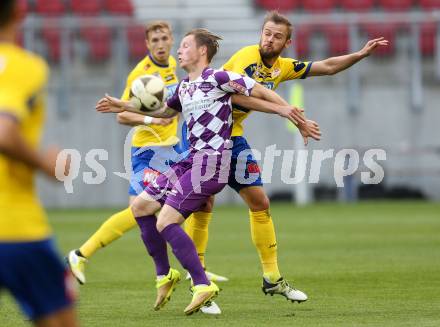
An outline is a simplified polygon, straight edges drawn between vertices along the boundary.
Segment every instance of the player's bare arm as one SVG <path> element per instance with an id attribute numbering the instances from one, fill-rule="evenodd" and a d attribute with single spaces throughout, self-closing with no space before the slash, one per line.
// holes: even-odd
<path id="1" fill-rule="evenodd" d="M 141 114 L 127 111 L 122 112 L 117 114 L 117 119 L 118 123 L 129 126 L 134 126 L 145 125 L 145 116 Z M 173 120 L 172 118 L 152 118 L 151 123 L 149 124 L 165 126 L 170 124 L 174 121 Z"/>
<path id="2" fill-rule="evenodd" d="M 129 112 L 139 113 L 138 109 L 133 103 L 129 101 L 121 100 L 117 98 L 106 95 L 105 97 L 99 100 L 96 106 L 96 111 L 103 113 L 121 113 L 126 111 Z M 145 116 L 148 116 L 156 118 L 170 118 L 175 116 L 179 113 L 170 107 L 164 106 L 163 108 L 155 111 L 151 111 L 145 112 Z"/>
<path id="3" fill-rule="evenodd" d="M 256 83 L 252 91 L 251 96 L 257 98 L 276 104 L 283 106 L 289 106 L 289 104 L 280 96 L 275 92 L 266 88 L 260 84 Z M 295 120 L 294 124 L 305 124 L 306 120 L 303 114 L 303 110 L 295 107 L 291 107 L 291 117 Z M 250 106 L 244 106 L 249 108 Z"/>
<path id="4" fill-rule="evenodd" d="M 256 111 L 264 112 L 266 113 L 277 114 L 289 120 L 298 127 L 302 134 L 304 138 L 305 144 L 307 144 L 307 138 L 310 137 L 318 141 L 321 139 L 321 132 L 318 124 L 311 120 L 307 120 L 303 123 L 298 124 L 295 119 L 296 117 L 296 112 L 298 109 L 289 105 L 282 105 L 278 104 L 254 97 L 249 97 L 237 94 L 233 94 L 232 99 L 233 103 L 246 108 L 251 108 Z"/>
<path id="5" fill-rule="evenodd" d="M 7 116 L 0 116 L 0 153 L 4 154 L 9 157 L 14 159 L 27 165 L 34 169 L 40 170 L 50 177 L 55 178 L 55 171 L 58 153 L 59 153 L 59 149 L 55 147 L 51 147 L 44 152 L 46 153 L 39 153 L 30 147 L 20 133 L 20 125 L 14 118 Z M 63 163 L 67 170 L 70 163 L 67 161 Z"/>
<path id="6" fill-rule="evenodd" d="M 345 55 L 341 56 L 333 57 L 320 61 L 313 62 L 308 76 L 314 76 L 333 75 L 342 71 L 350 67 L 365 58 L 372 54 L 376 48 L 384 46 L 388 46 L 389 42 L 382 37 L 368 41 L 366 44 L 360 51 Z"/>

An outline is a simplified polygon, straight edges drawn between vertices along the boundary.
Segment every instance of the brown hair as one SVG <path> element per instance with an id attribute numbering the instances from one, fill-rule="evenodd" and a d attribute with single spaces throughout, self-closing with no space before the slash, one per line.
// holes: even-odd
<path id="1" fill-rule="evenodd" d="M 207 57 L 209 64 L 215 55 L 219 49 L 219 45 L 218 41 L 223 39 L 219 36 L 214 34 L 208 30 L 203 28 L 198 28 L 192 30 L 185 35 L 186 36 L 193 35 L 196 41 L 196 43 L 198 47 L 205 46 L 207 47 Z"/>
<path id="2" fill-rule="evenodd" d="M 153 21 L 147 24 L 146 28 L 145 29 L 145 35 L 148 40 L 148 38 L 150 33 L 154 31 L 161 30 L 168 30 L 170 34 L 172 34 L 172 30 L 171 26 L 168 22 L 159 20 L 155 21 Z"/>
<path id="3" fill-rule="evenodd" d="M 275 10 L 268 12 L 266 16 L 263 23 L 263 29 L 267 22 L 272 22 L 276 24 L 284 25 L 287 27 L 288 31 L 287 39 L 291 39 L 292 29 L 293 29 L 292 25 L 287 17 L 281 14 L 277 11 Z"/>

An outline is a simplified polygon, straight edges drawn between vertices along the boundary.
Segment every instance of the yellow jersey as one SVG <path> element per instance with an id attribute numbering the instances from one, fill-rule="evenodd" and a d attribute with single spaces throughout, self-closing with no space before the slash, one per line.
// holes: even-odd
<path id="1" fill-rule="evenodd" d="M 174 57 L 170 56 L 168 65 L 162 65 L 158 63 L 149 55 L 137 64 L 137 65 L 128 76 L 125 90 L 121 98 L 124 100 L 129 100 L 130 89 L 132 82 L 137 78 L 145 74 L 154 75 L 162 78 L 167 87 L 167 97 L 170 97 L 176 90 L 178 83 L 178 79 L 176 73 L 176 61 Z M 175 145 L 180 141 L 179 140 L 176 135 L 178 126 L 178 117 L 175 117 L 172 123 L 166 126 L 151 124 L 146 128 L 143 126 L 137 126 L 132 139 L 132 147 L 156 146 Z"/>
<path id="2" fill-rule="evenodd" d="M 46 85 L 48 77 L 48 68 L 43 59 L 10 43 L 0 43 L 0 115 L 7 115 L 19 123 L 20 132 L 25 141 L 33 148 L 38 149 L 44 121 L 45 99 Z M 22 163 L 8 157 L 0 153 L 0 242 L 31 241 L 46 239 L 51 233 L 50 228 L 44 211 L 35 192 L 34 177 L 34 170 Z"/>
<path id="3" fill-rule="evenodd" d="M 259 45 L 252 45 L 243 48 L 236 52 L 223 66 L 224 70 L 232 71 L 240 74 L 249 76 L 264 86 L 272 90 L 276 89 L 281 82 L 294 79 L 302 79 L 306 78 L 313 62 L 302 62 L 294 59 L 279 57 L 272 67 L 265 66 L 259 52 Z M 242 123 L 250 115 L 250 110 L 240 107 L 233 106 L 233 125 L 232 136 L 243 136 L 243 128 Z"/>

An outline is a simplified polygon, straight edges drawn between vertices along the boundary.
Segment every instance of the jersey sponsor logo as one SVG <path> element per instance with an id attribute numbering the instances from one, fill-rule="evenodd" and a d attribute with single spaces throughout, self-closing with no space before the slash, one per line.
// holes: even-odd
<path id="1" fill-rule="evenodd" d="M 164 79 L 167 83 L 168 82 L 174 79 L 176 79 L 175 75 L 173 74 L 171 74 L 166 76 L 165 75 Z"/>
<path id="2" fill-rule="evenodd" d="M 246 168 L 249 173 L 260 173 L 260 169 L 257 163 L 248 163 Z"/>
<path id="3" fill-rule="evenodd" d="M 200 84 L 199 89 L 207 95 L 207 93 L 209 93 L 214 87 L 215 86 L 211 83 L 207 82 L 204 82 Z"/>
<path id="4" fill-rule="evenodd" d="M 298 73 L 299 72 L 303 69 L 304 69 L 305 65 L 305 63 L 297 61 L 293 61 L 294 71 Z"/>
<path id="5" fill-rule="evenodd" d="M 274 69 L 271 75 L 272 78 L 276 78 L 281 74 L 281 70 L 279 68 L 275 68 L 277 69 Z"/>
<path id="6" fill-rule="evenodd" d="M 150 183 L 154 183 L 156 179 L 160 174 L 158 171 L 152 169 L 146 168 L 144 171 L 144 177 L 143 182 L 144 186 L 148 186 Z"/>
<path id="7" fill-rule="evenodd" d="M 231 88 L 238 92 L 242 94 L 245 94 L 247 90 L 247 88 L 245 86 L 241 85 L 238 83 L 232 80 L 231 79 L 228 83 Z"/>

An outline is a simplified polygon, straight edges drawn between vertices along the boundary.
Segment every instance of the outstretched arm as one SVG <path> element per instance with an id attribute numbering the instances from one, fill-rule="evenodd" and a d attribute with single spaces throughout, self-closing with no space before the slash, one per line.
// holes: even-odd
<path id="1" fill-rule="evenodd" d="M 366 44 L 360 51 L 345 55 L 341 56 L 333 57 L 323 60 L 313 62 L 309 72 L 308 76 L 314 76 L 333 75 L 342 71 L 350 67 L 371 54 L 377 48 L 381 46 L 387 46 L 389 42 L 382 37 L 368 41 Z"/>
<path id="2" fill-rule="evenodd" d="M 161 109 L 154 111 L 140 112 L 133 103 L 129 101 L 121 100 L 117 98 L 106 95 L 105 97 L 99 100 L 96 106 L 96 111 L 103 113 L 121 113 L 126 111 L 140 114 L 144 114 L 147 116 L 158 118 L 169 118 L 174 116 L 178 114 L 178 111 L 168 107 L 166 105 Z"/>
<path id="3" fill-rule="evenodd" d="M 304 140 L 304 142 L 307 146 L 308 141 L 308 137 L 312 137 L 314 139 L 318 141 L 321 139 L 321 132 L 318 124 L 311 120 L 305 120 L 304 122 L 296 123 L 297 115 L 297 108 L 293 107 L 289 105 L 280 97 L 285 104 L 279 104 L 261 99 L 254 96 L 253 97 L 243 96 L 245 95 L 234 94 L 232 97 L 232 102 L 237 105 L 247 108 L 252 108 L 252 110 L 268 113 L 277 114 L 289 120 L 298 127 Z M 301 114 L 301 118 L 304 119 L 304 118 Z"/>

